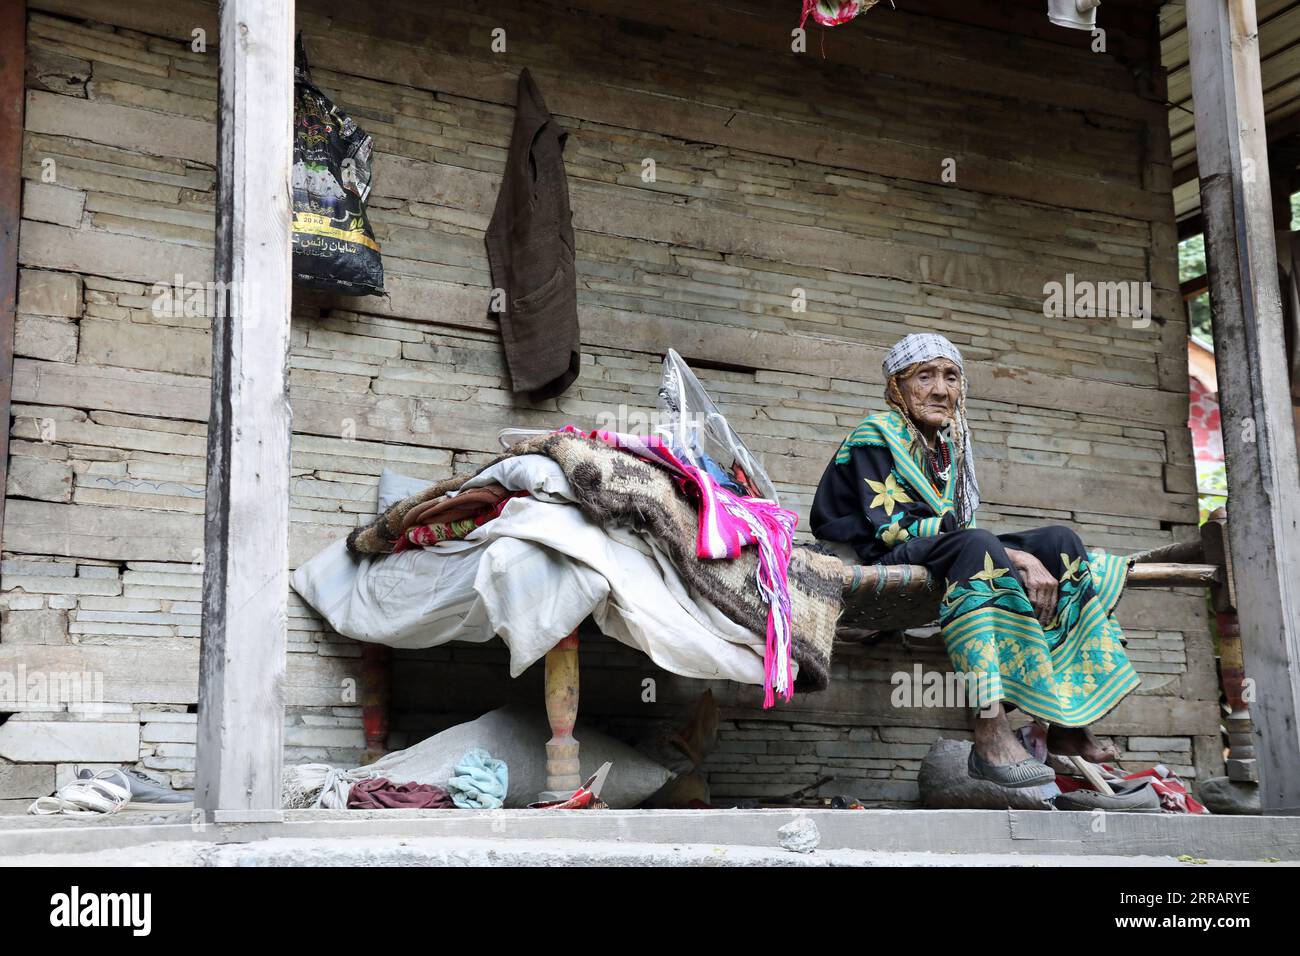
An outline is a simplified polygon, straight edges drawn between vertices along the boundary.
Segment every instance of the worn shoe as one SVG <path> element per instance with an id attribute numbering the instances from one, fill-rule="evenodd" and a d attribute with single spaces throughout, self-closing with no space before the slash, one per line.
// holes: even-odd
<path id="1" fill-rule="evenodd" d="M 1136 781 L 1109 782 L 1116 792 L 1112 795 L 1083 789 L 1063 793 L 1055 798 L 1054 804 L 1058 810 L 1071 811 L 1143 812 L 1156 813 L 1163 812 L 1161 800 L 1149 778 Z"/>
<path id="2" fill-rule="evenodd" d="M 138 770 L 122 770 L 121 773 L 129 785 L 129 809 L 138 810 L 186 811 L 194 809 L 192 796 L 178 792 L 158 783 Z M 87 779 L 93 777 L 91 770 L 81 770 L 78 779 Z"/>
<path id="3" fill-rule="evenodd" d="M 78 778 L 62 786 L 52 795 L 38 798 L 29 806 L 28 813 L 38 815 L 97 816 L 115 813 L 126 807 L 130 800 L 130 787 L 129 778 L 122 770 L 111 769 L 95 774 L 88 770 L 82 771 Z"/>
<path id="4" fill-rule="evenodd" d="M 991 764 L 981 758 L 972 745 L 968 761 L 968 773 L 971 778 L 987 781 L 1009 789 L 1017 789 L 1041 786 L 1055 781 L 1056 773 L 1041 762 L 1031 758 L 1009 765 L 997 765 Z"/>

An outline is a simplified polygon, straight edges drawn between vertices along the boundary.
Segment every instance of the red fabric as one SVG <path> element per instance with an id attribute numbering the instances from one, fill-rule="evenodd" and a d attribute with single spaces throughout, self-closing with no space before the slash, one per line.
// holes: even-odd
<path id="1" fill-rule="evenodd" d="M 347 804 L 349 809 L 452 809 L 454 805 L 447 791 L 429 784 L 407 783 L 398 785 L 385 778 L 381 777 L 359 781 L 350 788 Z"/>
<path id="2" fill-rule="evenodd" d="M 500 489 L 502 497 L 493 490 L 490 496 L 476 496 L 477 513 L 466 507 L 469 502 L 462 502 L 460 507 L 454 511 L 448 508 L 435 512 L 425 506 L 424 517 L 418 524 L 411 521 L 410 514 L 403 523 L 405 530 L 392 549 L 394 554 L 415 546 L 424 547 L 435 546 L 440 541 L 463 536 L 448 532 L 446 527 L 458 521 L 472 520 L 475 528 L 498 517 L 505 506 L 512 499 L 529 495 L 525 490 L 508 493 L 498 485 L 489 485 L 486 489 Z M 454 502 L 481 489 L 473 489 L 451 499 L 440 499 L 435 504 Z M 446 515 L 455 515 L 455 519 L 449 519 Z"/>
<path id="3" fill-rule="evenodd" d="M 1208 810 L 1188 794 L 1187 789 L 1177 777 L 1161 765 L 1157 767 L 1127 775 L 1124 779 L 1132 780 L 1144 777 L 1152 777 L 1152 784 L 1161 798 L 1163 808 L 1167 811 L 1195 814 L 1207 814 Z"/>
<path id="4" fill-rule="evenodd" d="M 1189 426 L 1192 432 L 1196 462 L 1204 471 L 1224 463 L 1224 455 L 1220 412 L 1216 393 L 1206 388 L 1197 378 L 1191 377 L 1190 383 Z"/>

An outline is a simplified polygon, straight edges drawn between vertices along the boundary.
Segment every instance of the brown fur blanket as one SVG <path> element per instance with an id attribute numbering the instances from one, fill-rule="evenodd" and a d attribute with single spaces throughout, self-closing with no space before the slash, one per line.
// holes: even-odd
<path id="1" fill-rule="evenodd" d="M 758 634 L 766 634 L 767 606 L 759 593 L 755 579 L 757 560 L 755 549 L 747 548 L 733 561 L 701 559 L 695 554 L 699 518 L 693 505 L 664 469 L 594 440 L 573 434 L 553 433 L 527 440 L 494 461 L 517 455 L 543 454 L 557 462 L 569 481 L 580 508 L 593 522 L 630 526 L 650 536 L 672 562 L 692 591 L 716 606 L 731 619 Z M 799 667 L 796 690 L 823 690 L 829 685 L 832 642 L 841 607 L 842 565 L 838 558 L 795 547 L 788 572 L 793 622 L 793 652 Z M 400 533 L 408 511 L 459 487 L 472 476 L 464 475 L 444 480 L 396 504 L 369 525 L 353 531 L 347 545 L 356 554 L 390 553 Z"/>

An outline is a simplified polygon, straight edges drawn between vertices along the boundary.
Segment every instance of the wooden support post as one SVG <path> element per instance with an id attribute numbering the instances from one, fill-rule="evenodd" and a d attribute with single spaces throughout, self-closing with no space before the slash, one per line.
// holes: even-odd
<path id="1" fill-rule="evenodd" d="M 579 685 L 578 636 L 576 630 L 547 653 L 545 660 L 545 704 L 552 737 L 546 745 L 547 788 L 539 797 L 539 802 L 566 799 L 582 785 L 579 755 L 579 742 L 572 736 L 578 713 Z"/>
<path id="2" fill-rule="evenodd" d="M 1202 210 L 1204 215 L 1230 509 L 1229 535 L 1236 573 L 1234 582 L 1247 677 L 1254 687 L 1252 713 L 1261 735 L 1256 751 L 1264 813 L 1300 812 L 1300 574 L 1300 473 L 1293 434 L 1284 349 L 1258 51 L 1258 31 L 1254 0 L 1188 0 L 1187 12 Z"/>
<path id="3" fill-rule="evenodd" d="M 392 649 L 386 645 L 365 643 L 362 646 L 362 681 L 361 696 L 365 749 L 362 759 L 363 764 L 372 763 L 387 753 L 387 742 L 390 724 L 391 678 Z"/>
<path id="4" fill-rule="evenodd" d="M 4 507 L 7 479 L 17 287 L 17 265 L 21 194 L 26 15 L 26 0 L 15 0 L 0 4 L 0 543 L 3 539 Z"/>
<path id="5" fill-rule="evenodd" d="M 1223 582 L 1211 589 L 1218 641 L 1221 686 L 1229 711 L 1223 722 L 1228 732 L 1229 751 L 1226 758 L 1226 768 L 1230 778 L 1237 781 L 1256 781 L 1258 776 L 1254 745 L 1254 726 L 1246 699 L 1247 689 L 1241 635 L 1234 584 L 1234 568 L 1228 535 L 1226 509 L 1221 507 L 1212 512 L 1200 530 L 1206 559 L 1221 565 L 1224 569 Z"/>
<path id="6" fill-rule="evenodd" d="M 219 293 L 213 324 L 212 400 L 208 436 L 202 635 L 198 695 L 196 806 L 206 811 L 276 811 L 280 810 L 287 630 L 290 414 L 286 372 L 291 297 L 291 185 L 293 93 L 293 4 L 270 0 L 222 0 L 220 7 L 220 101 L 217 171 L 216 277 Z"/>

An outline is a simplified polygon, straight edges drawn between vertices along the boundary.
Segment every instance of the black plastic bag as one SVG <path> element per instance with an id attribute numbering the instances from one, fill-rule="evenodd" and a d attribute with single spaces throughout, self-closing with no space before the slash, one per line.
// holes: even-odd
<path id="1" fill-rule="evenodd" d="M 383 294 L 383 270 L 381 254 L 365 210 L 371 183 L 372 139 L 350 117 L 339 111 L 328 97 L 312 83 L 300 34 L 295 50 L 295 92 L 293 190 L 293 279 L 296 285 L 350 295 Z"/>

